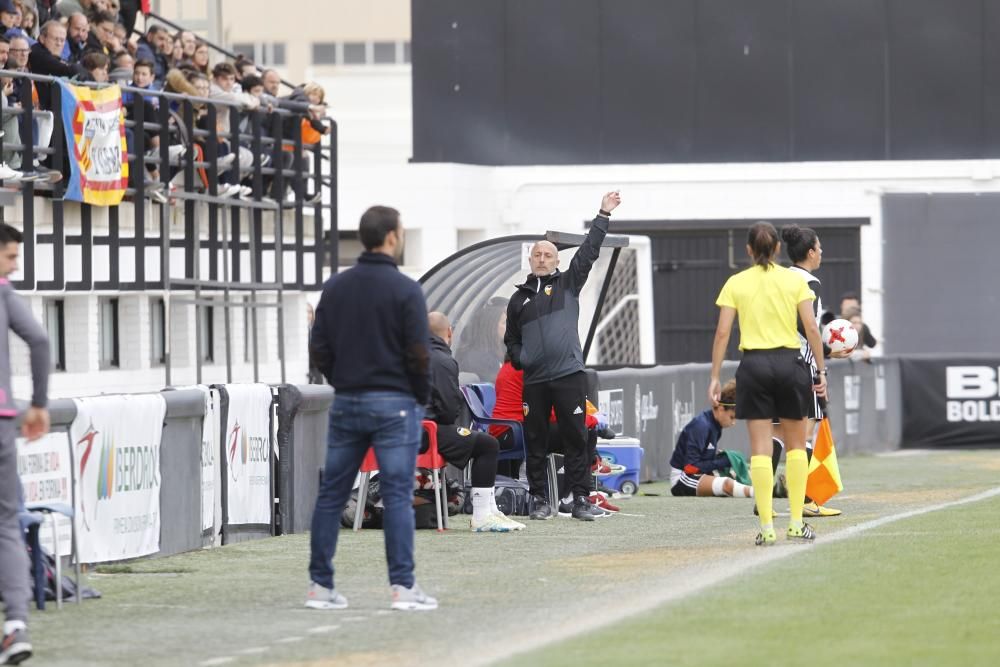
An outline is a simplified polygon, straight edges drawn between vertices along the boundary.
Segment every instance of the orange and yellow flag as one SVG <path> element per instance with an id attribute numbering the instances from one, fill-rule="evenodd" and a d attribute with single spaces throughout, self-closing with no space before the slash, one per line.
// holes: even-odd
<path id="1" fill-rule="evenodd" d="M 837 493 L 843 490 L 832 434 L 828 419 L 824 418 L 821 422 L 810 463 L 806 489 L 806 495 L 815 502 L 821 506 Z"/>

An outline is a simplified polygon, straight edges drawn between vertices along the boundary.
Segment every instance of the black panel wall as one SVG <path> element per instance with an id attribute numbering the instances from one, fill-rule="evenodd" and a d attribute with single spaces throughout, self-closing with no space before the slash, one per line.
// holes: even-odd
<path id="1" fill-rule="evenodd" d="M 980 157 L 982 152 L 983 108 L 983 87 L 982 0 L 889 0 L 889 101 L 890 154 L 897 159 Z"/>
<path id="2" fill-rule="evenodd" d="M 694 158 L 699 161 L 784 161 L 791 158 L 789 139 L 789 63 L 788 0 L 756 0 L 752 2 L 734 2 L 730 0 L 704 0 L 697 3 L 697 76 L 695 152 Z"/>
<path id="3" fill-rule="evenodd" d="M 814 0 L 792 3 L 794 43 L 792 109 L 792 121 L 795 128 L 793 154 L 800 160 L 838 160 L 881 159 L 885 154 L 885 108 L 883 90 L 886 67 L 884 35 L 885 31 L 885 12 L 871 10 L 873 5 L 880 9 L 880 4 L 867 0 Z"/>
<path id="4" fill-rule="evenodd" d="M 492 164 L 536 164 L 981 158 L 1000 156 L 1000 0 L 585 0 L 412 0 L 414 160 Z"/>
<path id="5" fill-rule="evenodd" d="M 884 352 L 896 355 L 926 353 L 995 354 L 997 350 L 997 332 L 1000 328 L 1000 294 L 992 287 L 995 283 L 997 250 L 1000 246 L 1000 194 L 895 194 L 882 196 Z"/>
<path id="6" fill-rule="evenodd" d="M 602 135 L 602 163 L 687 162 L 694 157 L 695 106 L 691 103 L 695 90 L 695 4 L 689 0 L 620 0 L 612 5 L 601 3 L 602 55 L 599 96 L 602 119 L 620 119 L 608 122 Z M 665 126 L 673 129 L 664 133 Z"/>

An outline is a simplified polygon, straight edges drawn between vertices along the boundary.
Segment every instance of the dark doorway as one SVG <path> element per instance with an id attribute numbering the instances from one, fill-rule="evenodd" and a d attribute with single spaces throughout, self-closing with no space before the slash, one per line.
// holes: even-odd
<path id="1" fill-rule="evenodd" d="M 650 237 L 652 242 L 654 309 L 656 329 L 656 361 L 661 364 L 711 361 L 712 340 L 718 316 L 715 300 L 728 276 L 750 266 L 745 250 L 747 229 L 752 220 L 680 221 L 673 220 L 656 222 L 616 222 L 616 232 L 642 234 Z M 817 274 L 822 283 L 820 297 L 826 309 L 837 312 L 841 293 L 860 290 L 860 226 L 868 223 L 867 219 L 804 219 L 800 220 L 772 220 L 777 227 L 793 223 L 814 228 L 819 235 L 823 251 L 823 264 Z M 738 328 L 731 338 L 727 359 L 738 359 Z M 782 263 L 788 265 L 787 257 L 782 250 Z"/>

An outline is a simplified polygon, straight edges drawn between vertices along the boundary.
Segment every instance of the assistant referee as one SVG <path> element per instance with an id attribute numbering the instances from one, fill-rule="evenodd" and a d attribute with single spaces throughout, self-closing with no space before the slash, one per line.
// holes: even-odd
<path id="1" fill-rule="evenodd" d="M 790 270 L 777 265 L 774 260 L 781 249 L 778 234 L 772 223 L 759 222 L 750 227 L 746 249 L 754 266 L 728 278 L 716 302 L 721 310 L 714 340 L 709 397 L 713 405 L 718 405 L 721 391 L 720 373 L 735 317 L 739 316 L 741 361 L 737 370 L 736 418 L 746 420 L 751 446 L 750 472 L 761 529 L 755 541 L 759 546 L 773 545 L 776 540 L 772 511 L 773 472 L 771 465 L 772 418 L 779 417 L 786 439 L 786 473 L 791 517 L 786 535 L 788 539 L 812 541 L 816 534 L 802 519 L 808 465 L 805 447 L 807 424 L 814 392 L 821 397 L 826 396 L 826 372 L 820 335 L 812 307 L 815 295 L 801 278 Z M 797 315 L 801 320 L 814 355 L 817 373 L 815 379 L 800 350 L 797 326 Z"/>

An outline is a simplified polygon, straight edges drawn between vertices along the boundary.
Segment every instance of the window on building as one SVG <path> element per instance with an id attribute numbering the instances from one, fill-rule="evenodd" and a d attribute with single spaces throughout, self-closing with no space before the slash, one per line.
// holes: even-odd
<path id="1" fill-rule="evenodd" d="M 214 307 L 210 306 L 206 306 L 199 309 L 199 317 L 201 318 L 200 331 L 201 362 L 214 362 L 215 358 L 214 351 Z"/>
<path id="2" fill-rule="evenodd" d="M 245 57 L 254 60 L 256 63 L 257 53 L 256 44 L 251 42 L 246 43 L 235 43 L 232 45 L 232 49 L 235 53 L 244 55 Z"/>
<path id="3" fill-rule="evenodd" d="M 367 61 L 367 45 L 363 42 L 348 42 L 343 44 L 343 61 L 345 65 L 364 65 Z"/>
<path id="4" fill-rule="evenodd" d="M 373 64 L 394 64 L 397 62 L 396 51 L 396 42 L 373 42 Z"/>
<path id="5" fill-rule="evenodd" d="M 336 43 L 332 42 L 326 42 L 322 43 L 312 43 L 312 61 L 314 65 L 333 65 L 337 64 L 336 51 Z"/>
<path id="6" fill-rule="evenodd" d="M 411 63 L 411 41 L 407 41 L 403 43 L 403 62 L 408 64 Z"/>
<path id="7" fill-rule="evenodd" d="M 53 370 L 64 371 L 66 367 L 65 348 L 65 302 L 61 299 L 51 299 L 44 302 L 44 322 L 48 337 Z"/>
<path id="8" fill-rule="evenodd" d="M 154 364 L 164 364 L 166 360 L 166 311 L 165 300 L 162 298 L 153 298 L 150 305 L 151 345 L 151 362 Z"/>
<path id="9" fill-rule="evenodd" d="M 119 321 L 119 298 L 104 298 L 99 301 L 99 308 L 100 320 L 99 324 L 100 342 L 100 352 L 99 363 L 101 368 L 120 368 Z"/>
<path id="10" fill-rule="evenodd" d="M 286 63 L 286 44 L 283 42 L 248 42 L 244 43 L 233 43 L 232 50 L 238 54 L 242 54 L 256 64 L 266 66 L 284 66 Z"/>
<path id="11" fill-rule="evenodd" d="M 286 45 L 283 43 L 273 43 L 269 46 L 271 47 L 270 52 L 263 60 L 264 64 L 272 66 L 284 66 L 286 63 Z"/>

